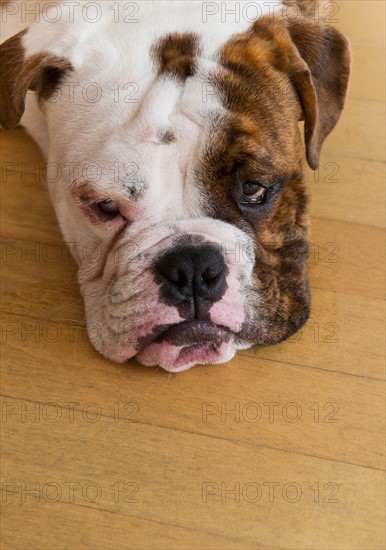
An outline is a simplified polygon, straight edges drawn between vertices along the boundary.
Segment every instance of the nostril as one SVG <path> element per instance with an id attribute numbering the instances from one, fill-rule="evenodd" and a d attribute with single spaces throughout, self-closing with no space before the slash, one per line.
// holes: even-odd
<path id="1" fill-rule="evenodd" d="M 169 254 L 161 259 L 157 266 L 157 271 L 162 277 L 164 283 L 166 283 L 170 291 L 175 294 L 176 297 L 181 298 L 189 298 L 192 292 L 192 288 L 193 266 L 189 265 L 189 262 L 186 262 L 174 254 Z"/>
<path id="2" fill-rule="evenodd" d="M 218 272 L 209 271 L 207 270 L 202 274 L 200 278 L 201 282 L 205 284 L 209 287 L 214 285 L 219 279 L 221 275 L 222 270 Z"/>
<path id="3" fill-rule="evenodd" d="M 189 283 L 188 278 L 185 272 L 181 270 L 178 270 L 173 276 L 169 278 L 170 280 L 180 288 L 184 287 Z"/>
<path id="4" fill-rule="evenodd" d="M 202 273 L 200 277 L 200 280 L 209 287 L 213 286 L 223 277 L 224 271 L 224 264 L 222 261 L 220 265 L 211 265 L 207 267 Z"/>

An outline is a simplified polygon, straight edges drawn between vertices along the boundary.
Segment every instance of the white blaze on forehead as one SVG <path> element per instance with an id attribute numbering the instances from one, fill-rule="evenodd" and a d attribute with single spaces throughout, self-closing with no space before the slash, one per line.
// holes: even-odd
<path id="1" fill-rule="evenodd" d="M 209 75 L 218 64 L 198 58 L 195 62 L 197 68 L 196 75 L 187 78 L 183 83 L 166 76 L 154 84 L 147 96 L 136 121 L 140 132 L 140 136 L 151 142 L 159 143 L 159 136 L 164 131 L 171 131 L 174 138 L 173 142 L 153 153 L 159 157 L 154 166 L 152 182 L 162 180 L 157 190 L 150 191 L 150 195 L 159 200 L 159 204 L 169 201 L 169 220 L 198 217 L 208 214 L 207 199 L 196 178 L 195 169 L 200 162 L 210 126 L 213 119 L 226 113 L 209 81 Z"/>
<path id="2" fill-rule="evenodd" d="M 219 66 L 215 61 L 209 61 L 199 57 L 196 61 L 196 72 L 194 76 L 190 77 L 186 80 L 181 100 L 181 109 L 183 113 L 198 124 L 201 125 L 207 124 L 213 116 L 219 114 L 225 115 L 226 111 L 221 102 L 210 78 Z"/>
<path id="3" fill-rule="evenodd" d="M 160 143 L 160 133 L 171 130 L 170 116 L 171 116 L 179 99 L 181 92 L 181 85 L 173 79 L 161 77 L 161 78 L 154 80 L 150 88 L 146 94 L 139 107 L 139 111 L 133 123 L 127 121 L 127 127 L 133 126 L 130 134 L 140 142 L 149 142 Z"/>

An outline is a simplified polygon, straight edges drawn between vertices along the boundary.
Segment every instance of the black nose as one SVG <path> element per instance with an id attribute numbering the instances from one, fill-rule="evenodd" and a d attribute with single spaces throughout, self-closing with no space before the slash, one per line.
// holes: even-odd
<path id="1" fill-rule="evenodd" d="M 197 246 L 189 245 L 176 248 L 164 254 L 158 261 L 156 265 L 156 271 L 161 277 L 164 301 L 171 305 L 177 305 L 183 302 L 190 302 L 194 307 L 196 317 L 202 317 L 203 310 L 213 303 L 221 299 L 226 289 L 226 278 L 228 271 L 221 253 L 216 247 L 210 244 Z"/>

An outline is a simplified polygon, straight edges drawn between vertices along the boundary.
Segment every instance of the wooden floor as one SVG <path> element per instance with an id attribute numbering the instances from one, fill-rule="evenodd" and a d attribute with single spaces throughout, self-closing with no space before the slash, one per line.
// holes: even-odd
<path id="1" fill-rule="evenodd" d="M 383 340 L 384 318 L 384 70 L 384 1 L 339 1 L 338 26 L 353 40 L 354 68 L 348 104 L 339 126 L 326 142 L 319 172 L 307 174 L 312 195 L 313 228 L 310 267 L 313 298 L 312 317 L 301 333 L 281 345 L 246 350 L 225 366 L 199 367 L 177 375 L 132 364 L 119 367 L 106 361 L 93 350 L 85 337 L 83 308 L 76 281 L 76 269 L 64 245 L 44 187 L 43 162 L 36 146 L 20 128 L 2 135 L 2 267 L 3 285 L 2 314 L 2 549 L 243 549 L 256 548 L 376 550 L 384 548 L 384 363 Z"/>

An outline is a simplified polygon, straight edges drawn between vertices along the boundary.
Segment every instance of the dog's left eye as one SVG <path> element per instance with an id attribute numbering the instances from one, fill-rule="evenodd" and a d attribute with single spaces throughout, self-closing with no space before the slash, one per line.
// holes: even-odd
<path id="1" fill-rule="evenodd" d="M 243 183 L 243 191 L 241 201 L 242 203 L 255 204 L 262 204 L 265 202 L 267 190 L 267 188 L 258 183 L 253 181 L 248 180 Z"/>
<path id="2" fill-rule="evenodd" d="M 119 212 L 119 207 L 118 203 L 112 200 L 105 200 L 97 204 L 99 210 L 104 214 L 110 215 L 117 215 Z"/>

